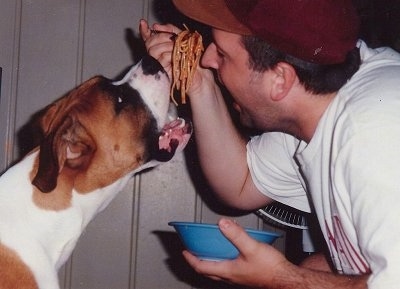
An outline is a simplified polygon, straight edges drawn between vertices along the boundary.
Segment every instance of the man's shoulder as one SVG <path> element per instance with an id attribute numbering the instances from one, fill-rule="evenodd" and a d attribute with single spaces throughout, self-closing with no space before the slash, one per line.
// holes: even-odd
<path id="1" fill-rule="evenodd" d="M 400 83 L 399 79 L 400 71 L 400 53 L 388 47 L 375 48 L 375 49 L 368 47 L 364 42 L 360 41 L 359 45 L 361 58 L 362 62 L 359 69 L 339 91 L 339 95 L 350 104 L 356 102 L 360 104 L 366 102 L 380 100 L 384 97 L 388 101 L 391 99 L 400 99 Z"/>

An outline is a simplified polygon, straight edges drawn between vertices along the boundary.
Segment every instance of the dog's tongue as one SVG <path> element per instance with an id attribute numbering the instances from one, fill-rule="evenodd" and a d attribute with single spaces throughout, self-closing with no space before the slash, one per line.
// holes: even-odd
<path id="1" fill-rule="evenodd" d="M 177 119 L 165 125 L 160 135 L 159 140 L 159 147 L 160 151 L 166 151 L 169 153 L 173 153 L 176 151 L 182 151 L 187 144 L 191 136 L 192 130 L 191 125 L 181 118 L 177 118 Z"/>

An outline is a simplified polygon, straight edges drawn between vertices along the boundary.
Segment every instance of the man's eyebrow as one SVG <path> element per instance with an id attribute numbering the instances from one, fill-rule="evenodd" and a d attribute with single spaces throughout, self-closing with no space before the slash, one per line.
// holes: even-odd
<path id="1" fill-rule="evenodd" d="M 221 53 L 226 54 L 227 52 L 226 50 L 222 48 L 218 42 L 219 41 L 216 41 L 215 35 L 213 31 L 212 36 L 212 41 L 216 47 L 218 51 L 223 52 Z"/>

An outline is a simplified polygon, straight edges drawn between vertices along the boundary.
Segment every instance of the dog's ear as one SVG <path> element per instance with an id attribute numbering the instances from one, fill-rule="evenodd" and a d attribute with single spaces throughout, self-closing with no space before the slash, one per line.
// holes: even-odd
<path id="1" fill-rule="evenodd" d="M 60 169 L 60 161 L 58 157 L 58 153 L 57 144 L 62 138 L 62 131 L 64 127 L 68 127 L 70 119 L 66 117 L 66 121 L 62 123 L 59 127 L 51 131 L 45 136 L 40 145 L 38 170 L 32 182 L 33 186 L 34 185 L 42 192 L 46 193 L 51 191 L 55 188 L 57 184 L 57 180 Z"/>
<path id="2" fill-rule="evenodd" d="M 44 137 L 40 145 L 38 168 L 36 174 L 31 183 L 38 188 L 41 192 L 51 192 L 57 185 L 57 179 L 60 173 L 65 166 L 72 169 L 76 169 L 88 165 L 89 157 L 95 148 L 94 142 L 80 122 L 77 116 L 79 109 L 73 109 L 67 105 L 68 99 L 62 99 L 49 107 L 42 119 L 41 125 L 44 132 Z M 76 102 L 74 107 L 79 106 Z"/>

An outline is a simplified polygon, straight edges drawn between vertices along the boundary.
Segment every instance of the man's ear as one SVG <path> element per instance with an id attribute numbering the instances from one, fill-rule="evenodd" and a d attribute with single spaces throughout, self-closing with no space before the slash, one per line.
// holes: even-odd
<path id="1" fill-rule="evenodd" d="M 278 101 L 283 99 L 288 93 L 294 84 L 297 77 L 296 71 L 290 64 L 283 62 L 279 62 L 272 70 L 273 74 L 272 85 L 272 92 L 271 97 L 274 101 Z"/>

